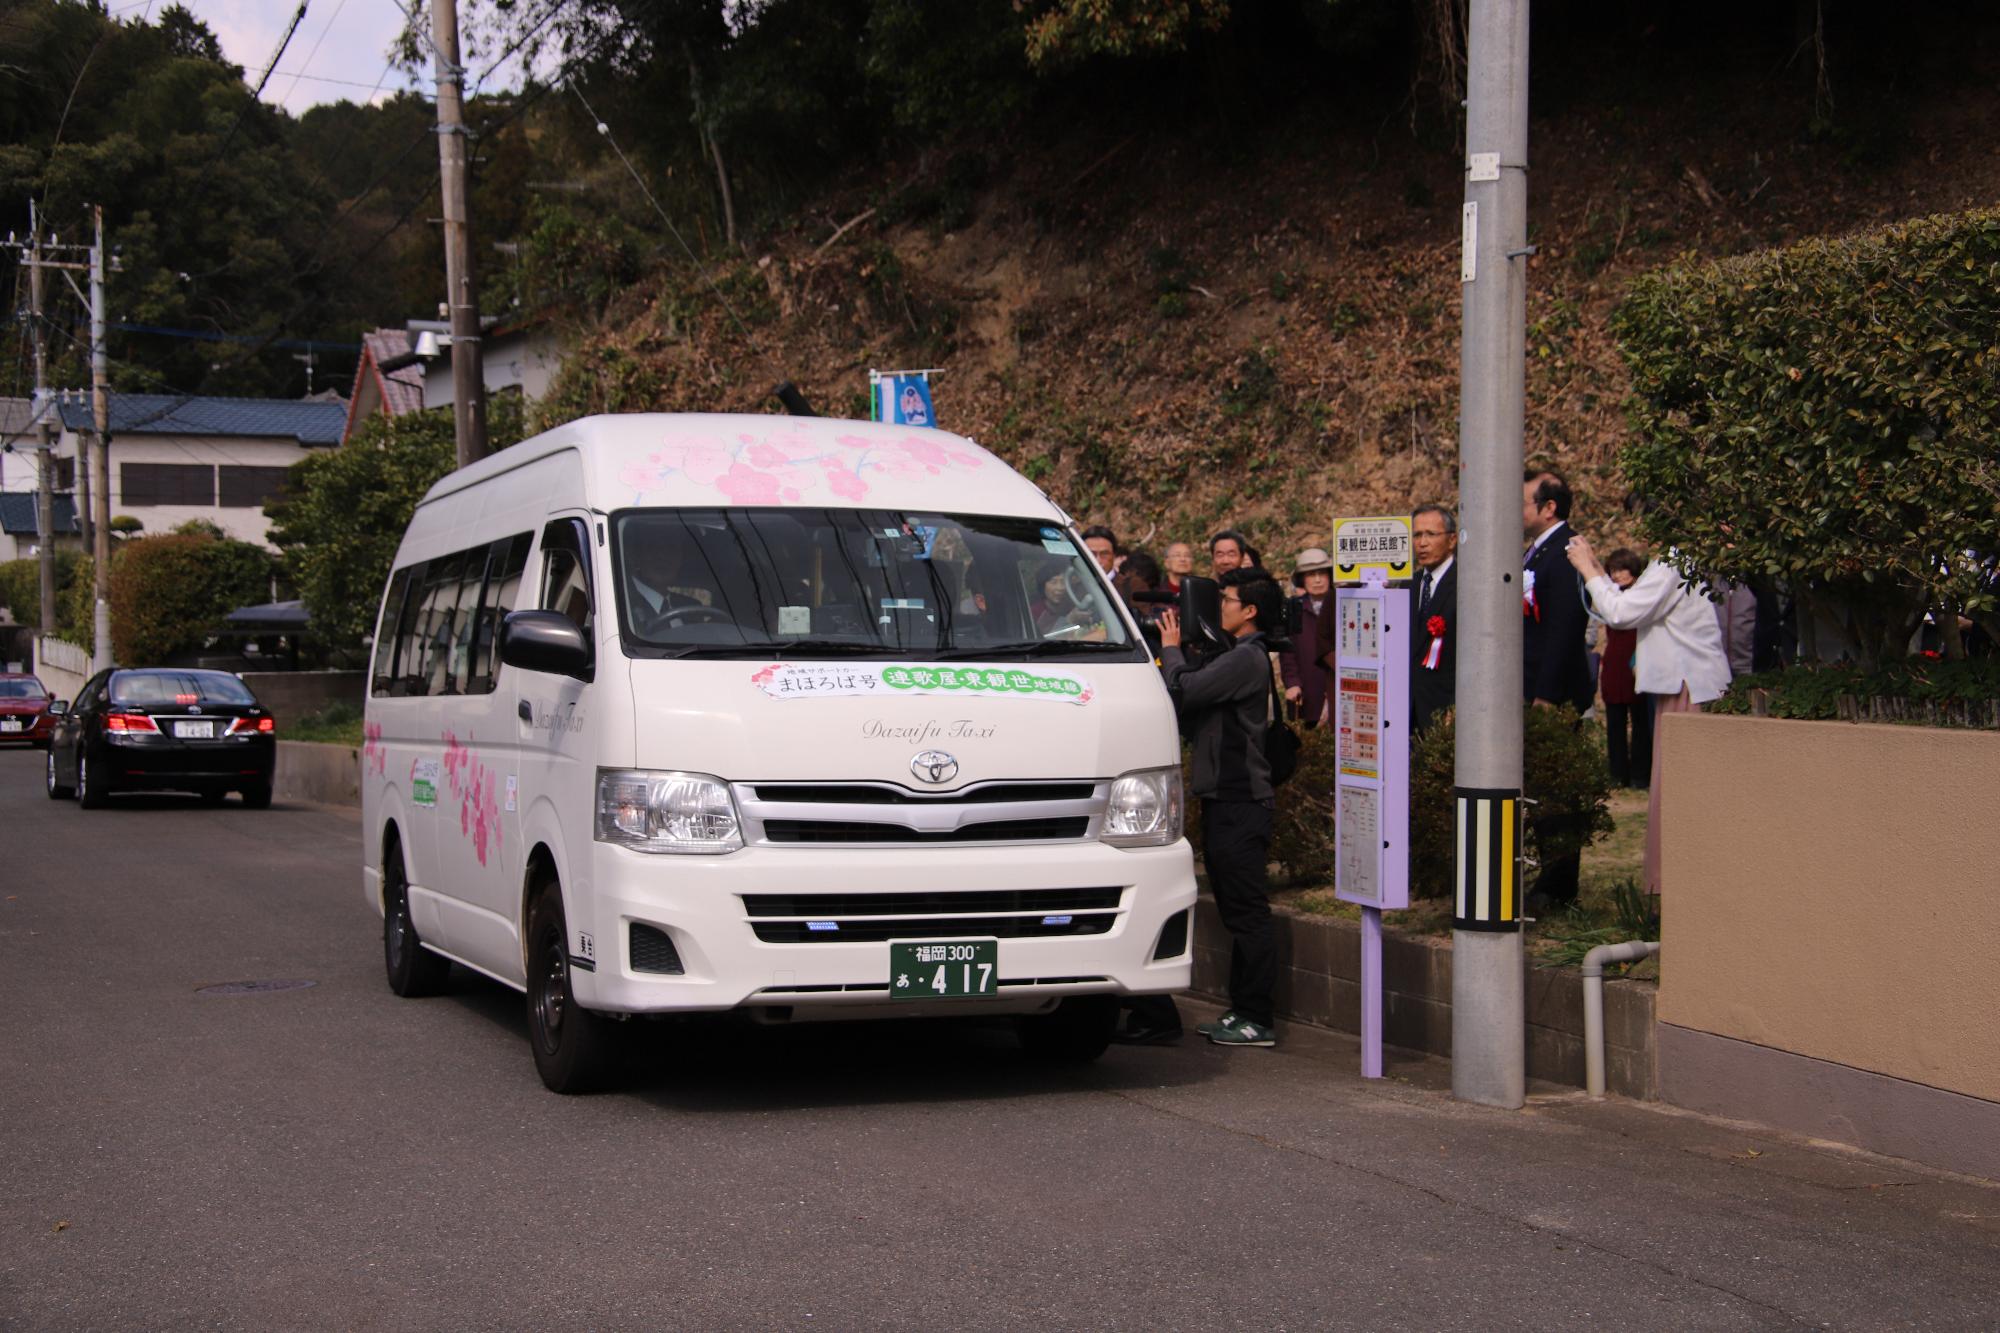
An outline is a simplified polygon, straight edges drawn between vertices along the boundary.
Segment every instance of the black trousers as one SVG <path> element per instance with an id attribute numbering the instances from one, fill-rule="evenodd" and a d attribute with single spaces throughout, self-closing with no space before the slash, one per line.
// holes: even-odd
<path id="1" fill-rule="evenodd" d="M 1652 759 L 1654 696 L 1641 694 L 1630 704 L 1606 703 L 1607 757 L 1611 775 L 1615 785 L 1645 788 L 1650 782 Z"/>
<path id="2" fill-rule="evenodd" d="M 1273 824 L 1273 809 L 1269 804 L 1252 801 L 1202 800 L 1204 863 L 1222 924 L 1231 936 L 1232 950 L 1229 984 L 1230 1007 L 1239 1017 L 1268 1027 L 1274 1021 L 1273 996 L 1277 979 L 1276 934 L 1268 899 L 1267 864 Z"/>
<path id="3" fill-rule="evenodd" d="M 1203 862 L 1221 921 L 1232 941 L 1229 987 L 1230 1008 L 1242 1019 L 1268 1027 L 1274 1022 L 1274 996 L 1278 965 L 1275 927 L 1269 905 L 1267 868 L 1273 823 L 1273 806 L 1261 802 L 1202 799 Z M 1182 1022 L 1170 996 L 1140 996 L 1130 1002 L 1134 1025 L 1178 1029 Z"/>

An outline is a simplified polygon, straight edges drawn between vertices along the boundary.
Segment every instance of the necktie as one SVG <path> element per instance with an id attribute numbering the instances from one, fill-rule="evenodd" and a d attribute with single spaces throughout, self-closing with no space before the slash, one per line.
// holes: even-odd
<path id="1" fill-rule="evenodd" d="M 1418 609 L 1420 614 L 1426 609 L 1431 596 L 1432 588 L 1432 571 L 1426 569 L 1423 575 L 1420 590 L 1419 605 Z"/>

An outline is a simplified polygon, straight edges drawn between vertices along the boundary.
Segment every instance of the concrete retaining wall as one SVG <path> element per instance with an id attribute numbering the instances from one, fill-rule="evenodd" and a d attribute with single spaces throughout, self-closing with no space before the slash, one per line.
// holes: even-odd
<path id="1" fill-rule="evenodd" d="M 360 806 L 360 751 L 348 746 L 279 740 L 277 747 L 274 795 L 277 800 L 356 807 Z"/>
<path id="2" fill-rule="evenodd" d="M 319 713 L 329 704 L 340 702 L 350 704 L 357 712 L 363 707 L 366 676 L 362 671 L 303 671 L 299 672 L 244 672 L 242 678 L 264 706 L 272 712 L 281 728 L 303 717 Z"/>
<path id="3" fill-rule="evenodd" d="M 1354 922 L 1277 910 L 1280 974 L 1276 998 L 1279 1015 L 1353 1033 L 1359 1032 L 1359 927 Z M 1387 1044 L 1447 1057 L 1451 1054 L 1452 951 L 1449 940 L 1385 933 L 1383 942 L 1384 1036 Z M 1581 975 L 1574 970 L 1529 968 L 1525 979 L 1528 1077 L 1580 1087 L 1584 1084 Z M 1648 982 L 1609 981 L 1605 988 L 1607 1090 L 1632 1098 L 1653 1099 L 1659 1096 L 1654 1043 L 1656 987 Z M 1210 900 L 1204 897 L 1197 912 L 1194 989 L 1225 999 L 1230 943 Z"/>

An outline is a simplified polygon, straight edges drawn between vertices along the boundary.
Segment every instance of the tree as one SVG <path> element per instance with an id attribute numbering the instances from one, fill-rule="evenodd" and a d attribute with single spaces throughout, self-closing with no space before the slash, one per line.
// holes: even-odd
<path id="1" fill-rule="evenodd" d="M 111 564 L 110 595 L 114 656 L 122 665 L 157 665 L 198 650 L 221 628 L 225 615 L 238 607 L 268 600 L 273 561 L 266 551 L 255 544 L 198 533 L 171 533 L 131 540 L 121 545 Z"/>
<path id="2" fill-rule="evenodd" d="M 1861 236 L 1820 240 L 1716 263 L 1686 263 L 1637 281 L 1612 323 L 1634 379 L 1630 410 L 1637 437 L 1620 458 L 1627 482 L 1645 503 L 1644 529 L 1681 569 L 1715 584 L 1732 579 L 1782 580 L 1799 600 L 1802 655 L 1831 659 L 1849 652 L 1867 665 L 1900 659 L 1927 610 L 1950 626 L 1960 613 L 1992 618 L 1997 594 L 1985 565 L 2000 549 L 2000 474 L 1991 443 L 2000 436 L 2000 209 L 1918 220 Z M 1838 625 L 1846 645 L 1815 643 L 1818 625 Z M 1959 651 L 1958 635 L 1946 634 L 1947 651 Z"/>
<path id="3" fill-rule="evenodd" d="M 416 506 L 430 486 L 454 469 L 454 425 L 449 408 L 392 418 L 379 416 L 363 424 L 345 446 L 309 456 L 291 467 L 283 498 L 266 506 L 273 524 L 269 538 L 282 551 L 285 569 L 309 611 L 314 635 L 335 649 L 355 648 L 371 633 L 396 550 Z M 499 394 L 488 401 L 488 434 L 496 450 L 520 441 L 523 427 L 521 399 L 517 394 Z"/>

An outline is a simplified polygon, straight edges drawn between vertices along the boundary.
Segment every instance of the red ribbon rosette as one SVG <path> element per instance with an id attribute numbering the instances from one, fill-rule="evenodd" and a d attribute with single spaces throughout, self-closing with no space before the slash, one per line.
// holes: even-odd
<path id="1" fill-rule="evenodd" d="M 1447 628 L 1445 618 L 1438 615 L 1433 615 L 1426 621 L 1426 631 L 1434 638 L 1442 638 Z"/>

